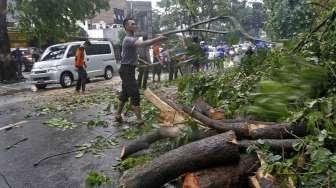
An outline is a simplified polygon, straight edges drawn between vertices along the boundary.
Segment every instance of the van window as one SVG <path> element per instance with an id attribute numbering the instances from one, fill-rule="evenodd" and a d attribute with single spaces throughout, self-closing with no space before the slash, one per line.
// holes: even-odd
<path id="1" fill-rule="evenodd" d="M 44 54 L 41 60 L 42 61 L 55 60 L 63 58 L 65 51 L 67 47 L 66 45 L 62 45 L 58 46 L 55 46 L 48 49 L 47 50 Z"/>
<path id="2" fill-rule="evenodd" d="M 89 46 L 86 49 L 86 54 L 89 55 L 96 55 L 107 54 L 111 54 L 111 50 L 110 45 L 106 44 L 93 44 Z"/>
<path id="3" fill-rule="evenodd" d="M 71 46 L 68 52 L 67 57 L 67 58 L 74 57 L 75 57 L 77 49 L 81 46 L 79 45 L 73 45 L 75 46 Z"/>

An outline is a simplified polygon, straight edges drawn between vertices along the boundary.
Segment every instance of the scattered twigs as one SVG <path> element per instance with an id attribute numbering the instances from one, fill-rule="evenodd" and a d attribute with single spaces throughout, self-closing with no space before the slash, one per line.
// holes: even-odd
<path id="1" fill-rule="evenodd" d="M 7 131 L 19 125 L 27 123 L 27 121 L 21 121 L 19 122 L 5 126 L 0 128 L 0 131 L 4 130 Z"/>
<path id="2" fill-rule="evenodd" d="M 11 145 L 6 147 L 6 148 L 4 149 L 9 150 L 19 144 L 28 140 L 28 138 L 24 138 Z"/>
<path id="3" fill-rule="evenodd" d="M 12 187 L 9 183 L 5 175 L 1 172 L 0 173 L 0 177 L 1 175 L 4 180 L 6 184 L 9 188 L 13 188 Z"/>
<path id="4" fill-rule="evenodd" d="M 41 159 L 34 163 L 33 166 L 36 167 L 42 162 L 51 158 L 57 157 L 60 156 L 67 155 L 72 153 L 79 152 L 84 150 L 86 149 L 76 149 L 78 150 L 74 150 L 66 152 L 61 153 L 48 156 Z"/>

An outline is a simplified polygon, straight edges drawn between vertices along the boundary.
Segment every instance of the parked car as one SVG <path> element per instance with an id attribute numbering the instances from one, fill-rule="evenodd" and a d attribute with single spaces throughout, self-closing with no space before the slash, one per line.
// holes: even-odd
<path id="1" fill-rule="evenodd" d="M 23 63 L 23 67 L 22 67 L 24 72 L 30 72 L 32 68 L 34 63 L 32 57 L 32 48 L 19 48 L 19 49 L 21 52 L 23 56 L 22 63 Z M 11 52 L 12 52 L 17 48 L 11 48 Z"/>
<path id="2" fill-rule="evenodd" d="M 85 41 L 80 41 L 78 42 L 74 42 L 59 44 L 52 46 L 48 47 L 41 56 L 40 61 L 35 63 L 31 72 L 30 77 L 31 83 L 36 85 L 37 89 L 43 89 L 49 84 L 61 84 L 63 88 L 69 87 L 78 79 L 78 75 L 76 69 L 74 65 L 75 59 L 75 55 L 76 51 L 79 47 Z M 111 42 L 107 41 L 91 41 L 91 45 L 86 48 L 86 59 L 88 78 L 101 77 L 105 77 L 105 79 L 111 79 L 114 73 L 114 72 L 118 71 L 119 66 L 116 62 L 113 49 Z"/>

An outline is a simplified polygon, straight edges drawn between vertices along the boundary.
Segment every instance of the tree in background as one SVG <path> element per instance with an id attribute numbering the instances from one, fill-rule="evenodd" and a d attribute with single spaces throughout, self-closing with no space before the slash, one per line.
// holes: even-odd
<path id="1" fill-rule="evenodd" d="M 161 18 L 160 27 L 165 30 L 170 30 L 178 28 L 182 28 L 193 23 L 208 19 L 216 16 L 225 15 L 230 15 L 236 17 L 245 29 L 253 36 L 258 37 L 263 25 L 265 19 L 265 15 L 263 9 L 263 3 L 254 3 L 249 7 L 246 1 L 241 1 L 233 0 L 229 1 L 215 0 L 211 1 L 203 0 L 161 0 L 158 5 L 165 10 L 163 14 L 159 17 Z M 224 31 L 231 30 L 231 24 L 220 21 L 209 23 L 199 27 L 207 29 L 215 30 L 220 31 Z M 215 38 L 219 39 L 224 37 L 216 34 L 202 33 L 189 33 L 192 35 L 198 35 L 201 39 L 205 40 L 209 40 L 211 38 Z"/>
<path id="2" fill-rule="evenodd" d="M 0 80 L 1 82 L 5 80 L 14 80 L 18 77 L 16 77 L 15 68 L 15 64 L 10 61 L 10 55 L 9 57 L 10 50 L 10 46 L 7 27 L 7 22 L 6 18 L 7 14 L 7 0 L 0 0 Z"/>
<path id="3" fill-rule="evenodd" d="M 17 0 L 17 8 L 19 13 L 18 17 L 20 30 L 24 33 L 30 38 L 36 37 L 40 43 L 45 41 L 49 42 L 53 42 L 57 41 L 61 39 L 66 39 L 72 36 L 79 36 L 80 30 L 76 23 L 78 21 L 82 21 L 86 19 L 91 18 L 101 11 L 103 9 L 107 10 L 110 8 L 109 5 L 108 0 Z"/>
<path id="4" fill-rule="evenodd" d="M 268 35 L 273 39 L 290 39 L 300 33 L 304 32 L 308 32 L 312 28 L 314 21 L 315 23 L 316 14 L 313 9 L 313 5 L 306 0 L 299 1 L 289 0 L 264 0 L 265 8 L 268 20 L 266 26 L 266 31 Z"/>

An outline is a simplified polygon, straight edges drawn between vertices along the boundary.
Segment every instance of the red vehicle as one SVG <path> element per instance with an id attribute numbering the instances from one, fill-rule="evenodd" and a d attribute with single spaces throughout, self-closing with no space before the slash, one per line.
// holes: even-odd
<path id="1" fill-rule="evenodd" d="M 24 72 L 30 72 L 32 69 L 34 62 L 36 62 L 38 58 L 34 57 L 33 59 L 33 56 L 39 56 L 40 52 L 37 48 L 33 47 L 28 47 L 30 48 L 19 48 L 23 55 L 23 64 Z M 16 48 L 11 48 L 11 51 L 14 51 L 15 49 Z M 35 55 L 34 53 L 35 50 Z"/>

